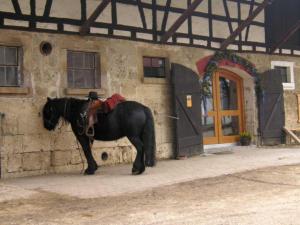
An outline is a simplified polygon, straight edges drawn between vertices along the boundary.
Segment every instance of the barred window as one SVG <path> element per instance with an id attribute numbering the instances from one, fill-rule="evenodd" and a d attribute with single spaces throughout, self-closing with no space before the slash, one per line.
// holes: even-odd
<path id="1" fill-rule="evenodd" d="M 20 72 L 21 64 L 21 55 L 22 51 L 20 47 L 2 46 L 0 46 L 0 86 L 5 87 L 16 87 L 21 85 L 21 76 Z"/>
<path id="2" fill-rule="evenodd" d="M 98 54 L 91 52 L 71 51 L 67 51 L 67 58 L 68 88 L 100 88 L 101 84 L 100 83 L 100 58 Z"/>
<path id="3" fill-rule="evenodd" d="M 164 78 L 166 77 L 166 67 L 165 58 L 151 57 L 143 57 L 144 76 L 145 77 Z"/>

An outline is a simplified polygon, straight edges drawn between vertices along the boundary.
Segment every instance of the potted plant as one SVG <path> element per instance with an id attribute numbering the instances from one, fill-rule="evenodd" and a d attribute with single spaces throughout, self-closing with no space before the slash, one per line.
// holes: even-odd
<path id="1" fill-rule="evenodd" d="M 251 141 L 252 137 L 250 133 L 246 131 L 242 132 L 240 134 L 240 142 L 241 146 L 247 146 L 251 144 Z"/>

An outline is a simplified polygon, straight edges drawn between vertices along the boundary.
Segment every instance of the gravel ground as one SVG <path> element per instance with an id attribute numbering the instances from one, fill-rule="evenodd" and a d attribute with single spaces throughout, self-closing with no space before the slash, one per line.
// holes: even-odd
<path id="1" fill-rule="evenodd" d="M 4 199 L 0 204 L 0 225 L 21 225 L 26 224 L 43 225 L 58 224 L 71 225 L 92 224 L 115 225 L 122 224 L 126 225 L 133 224 L 139 224 L 143 225 L 150 224 L 164 225 L 191 224 L 218 225 L 246 225 L 250 224 L 261 225 L 295 225 L 300 224 L 300 165 L 283 166 L 271 167 L 204 179 L 200 179 L 171 185 L 153 188 L 149 190 L 116 196 L 103 197 L 84 199 L 72 196 L 48 192 L 43 190 L 34 190 L 34 194 L 29 193 L 27 197 L 21 198 Z M 5 188 L 0 186 L 0 190 L 5 192 Z"/>

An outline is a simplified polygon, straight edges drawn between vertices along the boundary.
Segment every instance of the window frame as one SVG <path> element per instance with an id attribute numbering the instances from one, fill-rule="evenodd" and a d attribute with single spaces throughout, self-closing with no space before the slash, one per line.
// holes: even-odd
<path id="1" fill-rule="evenodd" d="M 295 85 L 294 70 L 294 62 L 284 61 L 271 61 L 271 69 L 275 69 L 276 66 L 281 67 L 285 67 L 289 68 L 290 74 L 287 75 L 290 76 L 290 82 L 286 83 L 283 82 L 282 85 L 284 90 L 293 90 L 295 89 Z"/>
<path id="2" fill-rule="evenodd" d="M 167 68 L 168 59 L 166 57 L 156 56 L 150 56 L 144 55 L 143 57 L 142 55 L 142 59 L 143 75 L 144 79 L 166 79 L 168 74 L 168 66 Z M 151 68 L 153 68 L 152 65 L 152 59 L 162 59 L 164 63 L 164 68 L 163 66 L 164 70 L 164 76 L 145 76 L 145 69 L 144 62 L 144 58 L 150 58 L 151 60 Z"/>
<path id="3" fill-rule="evenodd" d="M 67 89 L 88 90 L 92 90 L 101 89 L 101 60 L 100 53 L 98 52 L 93 51 L 77 50 L 71 49 L 67 49 L 66 58 L 66 65 L 67 79 L 66 83 Z M 73 52 L 77 53 L 88 54 L 93 54 L 94 62 L 94 78 L 95 82 L 93 87 L 78 87 L 70 86 L 69 79 L 69 69 L 86 69 L 84 68 L 78 68 L 70 67 L 68 63 L 68 54 Z"/>
<path id="4" fill-rule="evenodd" d="M 17 59 L 17 66 L 16 64 L 17 70 L 17 84 L 13 85 L 4 85 L 0 84 L 0 88 L 5 89 L 9 89 L 22 88 L 24 84 L 24 80 L 22 68 L 23 68 L 23 50 L 22 46 L 16 45 L 11 45 L 1 44 L 0 42 L 0 47 L 9 48 L 15 48 L 17 51 L 17 55 L 16 53 Z M 9 65 L 4 65 L 4 67 L 7 66 L 11 66 Z"/>

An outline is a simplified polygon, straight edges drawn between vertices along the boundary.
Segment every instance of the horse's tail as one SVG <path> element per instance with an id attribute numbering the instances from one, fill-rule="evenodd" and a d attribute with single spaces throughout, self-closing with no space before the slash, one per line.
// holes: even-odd
<path id="1" fill-rule="evenodd" d="M 156 160 L 155 158 L 156 154 L 156 147 L 155 132 L 154 121 L 152 113 L 150 109 L 146 107 L 145 108 L 146 117 L 147 117 L 143 132 L 143 146 L 145 154 L 145 164 L 146 166 L 151 167 L 155 166 Z"/>

